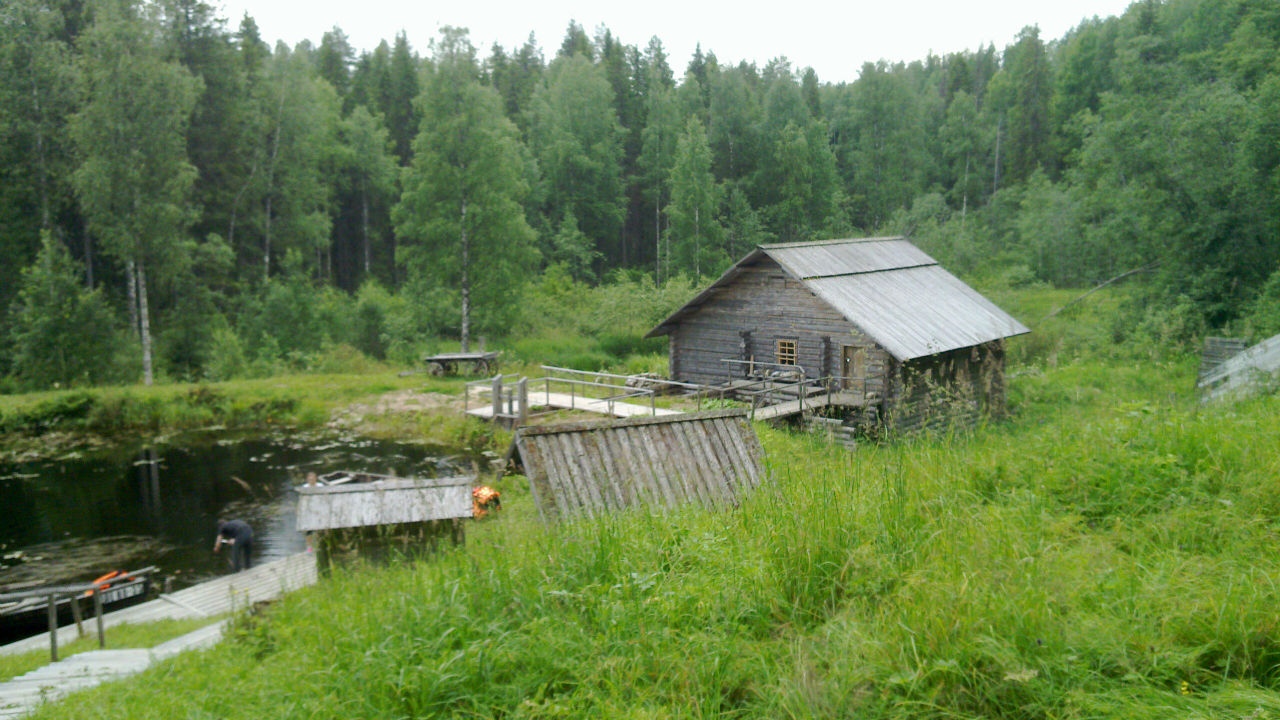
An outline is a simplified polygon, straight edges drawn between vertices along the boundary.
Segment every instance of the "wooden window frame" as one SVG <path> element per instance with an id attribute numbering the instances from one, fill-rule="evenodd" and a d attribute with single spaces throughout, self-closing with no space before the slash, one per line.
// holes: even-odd
<path id="1" fill-rule="evenodd" d="M 794 338 L 778 338 L 775 342 L 775 356 L 776 364 L 781 365 L 798 366 L 798 339 Z"/>

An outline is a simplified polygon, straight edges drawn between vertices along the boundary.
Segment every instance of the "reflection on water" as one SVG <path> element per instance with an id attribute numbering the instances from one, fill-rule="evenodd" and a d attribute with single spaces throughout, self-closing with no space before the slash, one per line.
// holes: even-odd
<path id="1" fill-rule="evenodd" d="M 111 569 L 158 565 L 162 576 L 173 575 L 180 586 L 227 571 L 225 558 L 211 552 L 217 519 L 241 518 L 255 530 L 254 563 L 305 550 L 305 542 L 295 528 L 295 496 L 291 490 L 310 471 L 323 473 L 341 469 L 399 475 L 431 477 L 457 473 L 460 461 L 439 449 L 405 443 L 329 437 L 265 438 L 261 439 L 220 438 L 195 444 L 148 447 L 100 457 L 0 465 L 0 508 L 4 508 L 0 534 L 0 587 L 90 580 Z"/>

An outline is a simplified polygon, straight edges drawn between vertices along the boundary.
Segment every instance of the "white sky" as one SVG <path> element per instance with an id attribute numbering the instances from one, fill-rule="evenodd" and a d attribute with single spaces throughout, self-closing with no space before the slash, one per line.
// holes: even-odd
<path id="1" fill-rule="evenodd" d="M 295 43 L 305 38 L 317 43 L 324 32 L 337 25 L 359 51 L 374 48 L 381 39 L 392 40 L 398 31 L 405 30 L 413 47 L 422 55 L 443 25 L 466 27 L 483 58 L 496 40 L 509 50 L 522 44 L 532 30 L 548 61 L 555 54 L 570 19 L 576 20 L 592 36 L 602 23 L 622 42 L 643 48 L 654 34 L 662 40 L 677 76 L 681 76 L 698 42 L 724 65 L 745 59 L 763 65 L 772 58 L 786 56 L 797 70 L 812 65 L 823 82 L 853 81 L 866 60 L 909 61 L 992 43 L 1002 50 L 1025 25 L 1039 25 L 1043 40 L 1057 39 L 1086 17 L 1122 14 L 1130 0 L 880 0 L 752 2 L 649 0 L 619 3 L 575 0 L 421 1 L 361 0 L 208 0 L 221 6 L 233 30 L 245 11 L 257 21 L 265 41 Z"/>

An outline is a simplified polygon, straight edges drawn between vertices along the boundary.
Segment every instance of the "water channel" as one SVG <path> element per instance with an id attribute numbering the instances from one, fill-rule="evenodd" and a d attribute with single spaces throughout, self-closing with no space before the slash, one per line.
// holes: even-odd
<path id="1" fill-rule="evenodd" d="M 254 563 L 305 550 L 305 541 L 295 528 L 295 486 L 302 483 L 306 473 L 346 470 L 435 478 L 461 472 L 470 463 L 442 448 L 408 443 L 333 436 L 222 437 L 196 438 L 154 446 L 124 448 L 90 457 L 0 465 L 0 588 L 14 589 L 28 586 L 90 580 L 112 569 L 135 569 L 153 564 L 161 570 L 159 577 L 172 577 L 179 588 L 228 571 L 226 557 L 211 553 L 218 518 L 241 518 L 255 530 Z"/>

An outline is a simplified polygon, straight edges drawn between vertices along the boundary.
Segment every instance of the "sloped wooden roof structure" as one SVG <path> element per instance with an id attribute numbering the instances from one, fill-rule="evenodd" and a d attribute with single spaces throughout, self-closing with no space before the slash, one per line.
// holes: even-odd
<path id="1" fill-rule="evenodd" d="M 741 274 L 744 269 L 766 256 L 776 262 L 784 271 L 858 327 L 900 362 L 1028 333 L 1029 329 L 943 268 L 934 259 L 901 236 L 761 245 L 724 273 L 717 281 L 650 331 L 647 338 L 670 333 L 681 318 L 695 310 Z"/>
<path id="2" fill-rule="evenodd" d="M 671 507 L 694 502 L 709 508 L 737 505 L 745 493 L 759 485 L 764 475 L 761 446 L 742 409 L 596 422 L 521 427 L 513 439 L 543 521 L 596 516 L 638 505 Z"/>

